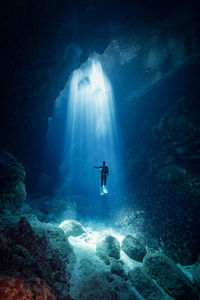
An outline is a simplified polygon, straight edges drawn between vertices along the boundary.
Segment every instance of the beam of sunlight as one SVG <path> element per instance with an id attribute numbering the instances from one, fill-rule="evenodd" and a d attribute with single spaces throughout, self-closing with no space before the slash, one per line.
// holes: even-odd
<path id="1" fill-rule="evenodd" d="M 100 175 L 97 169 L 92 168 L 93 165 L 98 166 L 102 165 L 102 161 L 106 161 L 110 171 L 107 184 L 109 193 L 116 192 L 120 186 L 120 146 L 116 124 L 116 115 L 115 111 L 113 91 L 110 83 L 103 71 L 100 63 L 96 57 L 90 57 L 87 62 L 78 69 L 73 72 L 69 85 L 69 93 L 67 117 L 66 143 L 65 152 L 65 162 L 63 170 L 63 174 L 64 178 L 68 184 L 68 190 L 72 193 L 87 194 L 94 195 L 99 193 L 100 179 Z"/>

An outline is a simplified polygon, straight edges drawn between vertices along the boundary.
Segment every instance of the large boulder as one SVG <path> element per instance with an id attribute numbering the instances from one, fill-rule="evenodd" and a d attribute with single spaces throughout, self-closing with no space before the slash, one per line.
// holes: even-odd
<path id="1" fill-rule="evenodd" d="M 148 273 L 148 275 L 155 279 L 160 286 L 171 296 L 176 299 L 194 300 L 199 298 L 196 292 L 188 279 L 185 275 L 176 265 L 172 260 L 163 253 L 159 251 L 154 252 L 146 254 L 143 261 L 143 267 L 144 271 Z"/>
<path id="2" fill-rule="evenodd" d="M 137 239 L 130 235 L 127 235 L 123 240 L 121 246 L 121 248 L 131 259 L 142 262 L 143 257 L 145 256 L 146 252 L 145 246 Z"/>
<path id="3" fill-rule="evenodd" d="M 148 300 L 168 300 L 172 298 L 170 297 L 162 291 L 160 287 L 154 282 L 150 276 L 143 271 L 141 267 L 135 267 L 135 268 L 129 271 L 128 275 L 129 279 L 132 284 L 143 297 Z"/>
<path id="4" fill-rule="evenodd" d="M 47 285 L 51 288 L 56 299 L 68 299 L 69 291 L 69 283 L 73 266 L 75 261 L 75 257 L 71 246 L 69 243 L 67 238 L 62 230 L 53 225 L 39 222 L 36 217 L 31 219 L 31 225 L 26 217 L 22 217 L 19 222 L 11 225 L 8 224 L 6 228 L 2 229 L 0 233 L 0 255 L 3 259 L 0 260 L 0 275 L 5 277 L 18 278 L 25 278 L 28 280 L 36 277 L 46 281 Z M 13 214 L 10 214 L 10 218 L 12 218 Z M 16 217 L 13 219 L 17 220 L 19 218 Z"/>
<path id="5" fill-rule="evenodd" d="M 75 220 L 66 220 L 62 222 L 59 226 L 59 228 L 63 229 L 63 230 L 67 237 L 71 236 L 76 237 L 81 235 L 86 232 L 85 231 L 81 224 Z"/>
<path id="6" fill-rule="evenodd" d="M 24 168 L 13 155 L 5 151 L 3 151 L 0 155 L 0 202 L 2 206 L 18 205 L 24 202 L 26 198 L 26 191 L 24 183 L 25 176 L 25 172 Z"/>
<path id="7" fill-rule="evenodd" d="M 110 235 L 108 235 L 105 239 L 99 242 L 96 247 L 96 253 L 108 266 L 110 263 L 110 258 L 120 259 L 120 244 L 118 240 L 114 237 Z"/>
<path id="8" fill-rule="evenodd" d="M 17 209 L 14 207 L 11 208 L 13 209 L 4 208 L 0 213 L 0 232 L 5 232 L 8 228 L 13 227 L 15 227 L 22 217 L 25 217 L 27 220 L 31 225 L 39 223 L 38 222 L 38 220 L 36 216 L 33 212 L 32 208 L 25 202 L 24 201 Z"/>

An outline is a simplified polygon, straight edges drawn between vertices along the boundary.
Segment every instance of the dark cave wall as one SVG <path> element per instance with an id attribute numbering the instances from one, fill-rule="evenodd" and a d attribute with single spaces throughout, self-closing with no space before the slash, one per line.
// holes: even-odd
<path id="1" fill-rule="evenodd" d="M 66 53 L 66 57 L 64 57 L 64 51 L 69 41 L 70 30 L 65 31 L 67 37 L 65 41 L 61 39 L 60 32 L 60 27 L 63 21 L 63 14 L 61 9 L 56 2 L 23 1 L 17 4 L 13 2 L 8 3 L 2 12 L 1 23 L 1 44 L 3 44 L 3 49 L 1 49 L 1 69 L 2 75 L 1 112 L 1 138 L 0 143 L 1 147 L 18 155 L 25 165 L 27 170 L 27 176 L 37 176 L 42 157 L 41 154 L 46 142 L 46 134 L 48 125 L 47 121 L 51 111 L 55 96 L 63 86 L 72 67 L 75 63 L 68 67 L 69 61 L 76 57 L 76 50 Z M 69 12 L 73 9 L 68 2 L 65 11 Z M 65 67 L 65 74 L 64 71 L 63 64 Z"/>
<path id="2" fill-rule="evenodd" d="M 179 8 L 158 22 L 152 22 L 148 28 L 144 23 L 142 28 L 139 26 L 121 35 L 110 43 L 101 58 L 103 66 L 113 86 L 116 102 L 118 117 L 120 124 L 122 140 L 124 144 L 123 159 L 125 182 L 124 191 L 126 202 L 123 209 L 122 216 L 117 223 L 139 229 L 151 241 L 154 237 L 160 241 L 160 246 L 164 244 L 166 252 L 177 261 L 183 264 L 192 264 L 197 257 L 200 245 L 198 232 L 200 216 L 199 214 L 200 180 L 199 174 L 200 160 L 199 148 L 200 144 L 200 128 L 199 105 L 200 91 L 199 87 L 200 73 L 200 63 L 199 56 L 200 52 L 199 27 L 198 15 L 191 5 Z"/>
<path id="3" fill-rule="evenodd" d="M 154 236 L 164 242 L 168 254 L 176 260 L 184 264 L 192 264 L 197 257 L 200 244 L 198 229 L 200 217 L 199 211 L 200 203 L 199 173 L 200 163 L 200 126 L 199 108 L 200 90 L 199 86 L 200 74 L 200 60 L 196 58 L 194 62 L 186 64 L 171 76 L 158 83 L 143 95 L 120 111 L 121 125 L 127 149 L 124 160 L 127 182 L 125 188 L 129 210 L 144 212 L 140 217 L 145 219 L 141 229 L 145 234 L 151 232 L 150 239 Z M 138 226 L 136 218 L 131 225 Z"/>

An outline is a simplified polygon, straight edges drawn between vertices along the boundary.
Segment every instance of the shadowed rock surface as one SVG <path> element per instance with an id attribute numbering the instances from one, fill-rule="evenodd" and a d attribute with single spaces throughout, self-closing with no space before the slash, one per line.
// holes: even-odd
<path id="1" fill-rule="evenodd" d="M 105 263 L 109 265 L 110 263 L 110 258 L 113 258 L 120 259 L 120 245 L 118 241 L 115 237 L 111 236 L 107 236 L 104 240 L 98 243 L 96 247 L 96 253 Z"/>
<path id="2" fill-rule="evenodd" d="M 133 268 L 135 269 L 130 270 L 128 275 L 129 277 L 129 279 L 132 284 L 145 299 L 150 300 L 158 300 L 156 299 L 164 300 L 171 299 L 171 297 L 163 292 L 157 284 L 152 280 L 150 276 L 149 276 L 139 267 Z"/>
<path id="3" fill-rule="evenodd" d="M 122 240 L 121 248 L 129 257 L 135 260 L 141 261 L 142 262 L 144 255 L 145 257 L 146 251 L 146 250 L 143 244 L 137 239 L 130 235 L 127 235 L 123 241 Z"/>
<path id="4" fill-rule="evenodd" d="M 120 257 L 120 245 L 117 239 L 114 237 L 110 235 L 111 236 L 108 236 L 102 241 L 97 244 L 96 250 L 96 254 L 108 265 L 110 264 L 110 258 L 113 257 L 117 259 L 121 258 Z"/>
<path id="5" fill-rule="evenodd" d="M 1 205 L 6 207 L 7 206 L 19 205 L 25 201 L 26 199 L 26 190 L 24 182 L 25 176 L 25 171 L 23 166 L 22 165 L 11 153 L 3 151 L 0 155 L 0 197 Z"/>
<path id="6" fill-rule="evenodd" d="M 15 218 L 14 214 L 8 214 L 3 216 L 7 219 L 7 224 L 5 229 L 1 231 L 1 245 L 0 250 L 2 259 L 1 260 L 1 275 L 5 277 L 27 279 L 37 277 L 44 280 L 51 288 L 57 299 L 69 299 L 69 281 L 71 276 L 71 272 L 75 259 L 72 249 L 62 230 L 50 224 L 40 223 L 35 216 L 32 216 L 31 221 L 32 226 L 24 216 L 17 223 L 16 220 L 21 217 L 16 215 L 15 223 L 10 222 L 10 219 Z M 5 227 L 6 221 L 1 219 L 3 222 Z"/>
<path id="7" fill-rule="evenodd" d="M 0 278 L 0 295 L 2 299 L 7 300 L 11 299 L 11 296 L 13 299 L 20 300 L 31 300 L 35 299 L 40 300 L 56 300 L 56 299 L 51 290 L 45 283 L 45 282 L 37 278 L 33 279 L 29 282 L 24 281 L 18 278 Z"/>
<path id="8" fill-rule="evenodd" d="M 147 253 L 144 258 L 143 265 L 144 271 L 148 273 L 152 278 L 156 280 L 159 285 L 171 296 L 176 299 L 200 299 L 197 293 L 186 276 L 184 274 L 176 265 L 171 259 L 161 252 L 157 252 L 151 253 Z"/>
<path id="9" fill-rule="evenodd" d="M 103 273 L 99 273 L 99 274 L 90 277 L 85 280 L 85 282 L 82 282 L 82 286 L 80 289 L 79 299 L 83 300 L 90 299 L 95 299 L 95 298 L 100 300 L 107 299 L 105 300 L 111 299 L 115 299 L 136 300 L 140 300 L 145 299 L 133 288 L 131 288 L 129 284 L 123 281 L 120 277 Z"/>

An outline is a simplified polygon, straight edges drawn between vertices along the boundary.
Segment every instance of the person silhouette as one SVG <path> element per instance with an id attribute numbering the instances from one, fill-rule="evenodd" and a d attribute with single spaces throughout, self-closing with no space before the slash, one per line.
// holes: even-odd
<path id="1" fill-rule="evenodd" d="M 104 160 L 102 166 L 92 166 L 97 169 L 101 169 L 101 188 L 103 189 L 103 193 L 107 193 L 106 185 L 107 181 L 107 177 L 109 174 L 109 169 L 107 165 L 106 167 L 106 163 Z"/>

